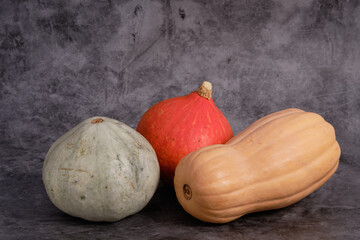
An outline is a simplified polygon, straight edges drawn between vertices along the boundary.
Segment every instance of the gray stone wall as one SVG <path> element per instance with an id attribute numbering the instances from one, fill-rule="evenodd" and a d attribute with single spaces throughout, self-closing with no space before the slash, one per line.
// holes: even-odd
<path id="1" fill-rule="evenodd" d="M 343 151 L 344 161 L 359 167 L 360 123 L 360 9 L 359 1 L 287 1 L 283 0 L 263 1 L 99 1 L 44 1 L 5 1 L 0 2 L 0 121 L 1 154 L 16 154 L 19 149 L 29 151 L 29 160 L 8 161 L 5 165 L 10 169 L 19 167 L 28 171 L 39 172 L 45 153 L 53 142 L 65 132 L 87 117 L 101 115 L 117 119 L 134 128 L 145 111 L 155 103 L 167 98 L 184 95 L 196 89 L 203 80 L 212 81 L 214 89 L 213 95 L 214 101 L 228 119 L 235 133 L 239 132 L 257 119 L 269 113 L 290 107 L 295 107 L 319 113 L 334 126 Z"/>

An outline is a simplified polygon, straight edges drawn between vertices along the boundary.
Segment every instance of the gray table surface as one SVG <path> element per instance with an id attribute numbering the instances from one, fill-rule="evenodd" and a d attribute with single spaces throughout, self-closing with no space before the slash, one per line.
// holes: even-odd
<path id="1" fill-rule="evenodd" d="M 0 239 L 158 239 L 314 239 L 359 239 L 360 233 L 359 222 L 360 218 L 359 203 L 360 199 L 358 170 L 347 164 L 346 159 L 342 159 L 338 170 L 330 180 L 318 190 L 296 204 L 283 209 L 263 212 L 246 215 L 232 222 L 220 225 L 204 223 L 187 214 L 177 201 L 173 190 L 161 184 L 149 204 L 139 213 L 114 223 L 93 223 L 69 216 L 56 208 L 48 199 L 39 174 L 23 174 L 19 171 L 1 171 L 0 186 L 1 193 L 0 232 Z M 33 158 L 37 158 L 39 153 L 34 153 L 20 149 L 9 149 L 0 149 L 9 155 L 1 162 L 10 164 L 15 161 L 29 161 Z"/>
<path id="2" fill-rule="evenodd" d="M 277 0 L 237 0 L 215 1 L 196 0 L 180 1 L 113 0 L 95 1 L 84 0 L 56 1 L 49 0 L 27 1 L 1 0 L 0 5 L 0 233 L 0 239 L 276 239 L 360 239 L 360 93 L 360 1 L 314 0 L 299 1 Z M 86 118 L 97 115 L 115 118 L 134 128 L 142 115 L 153 104 L 167 98 L 185 95 L 196 89 L 203 80 L 213 82 L 213 100 L 227 118 L 236 134 L 260 117 L 285 108 L 294 107 L 319 113 L 334 126 L 342 152 L 339 168 L 330 180 L 318 190 L 298 203 L 283 209 L 251 214 L 227 224 L 217 225 L 200 222 L 186 213 L 178 203 L 172 190 L 161 184 L 150 203 L 138 214 L 114 223 L 91 223 L 66 215 L 53 206 L 46 194 L 41 179 L 41 171 L 46 152 L 57 138 Z"/>

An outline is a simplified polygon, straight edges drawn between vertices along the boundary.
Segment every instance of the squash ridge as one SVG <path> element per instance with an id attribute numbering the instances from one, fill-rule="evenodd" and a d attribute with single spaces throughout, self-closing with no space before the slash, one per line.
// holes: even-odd
<path id="1" fill-rule="evenodd" d="M 243 191 L 248 188 L 252 187 L 256 185 L 259 185 L 263 183 L 268 181 L 270 179 L 271 181 L 284 177 L 288 175 L 294 174 L 294 172 L 297 172 L 304 169 L 300 168 L 299 168 L 294 171 L 290 172 L 289 172 L 283 175 L 277 176 L 274 178 L 270 178 L 264 179 L 261 181 L 253 183 L 252 184 L 240 189 L 238 189 L 234 191 L 225 192 L 221 193 L 218 193 L 217 196 L 225 195 L 238 192 L 241 191 Z M 329 142 L 329 144 L 324 146 L 324 147 L 326 150 L 322 152 L 320 152 L 320 154 L 315 157 L 313 157 L 313 160 L 308 162 L 309 163 L 303 166 L 306 167 L 310 166 L 316 162 L 315 160 L 326 154 L 339 144 L 335 141 L 332 142 Z M 196 194 L 199 196 L 207 197 L 212 195 L 204 194 Z"/>
<path id="2" fill-rule="evenodd" d="M 229 145 L 235 145 L 239 142 L 241 141 L 249 135 L 262 127 L 278 119 L 291 115 L 302 113 L 305 113 L 302 111 L 295 111 L 291 112 L 285 112 L 282 114 L 278 116 L 273 115 L 271 118 L 267 118 L 267 121 L 262 122 L 258 122 L 263 119 L 260 119 L 258 120 L 252 124 L 247 128 L 243 130 L 244 134 L 238 137 L 240 138 L 238 140 L 236 136 L 235 135 L 233 143 L 229 141 L 233 139 L 231 139 L 227 142 L 230 142 Z M 251 127 L 255 127 L 252 129 L 251 128 Z M 255 126 L 258 125 L 260 126 Z M 252 130 L 248 130 L 249 129 L 250 129 Z M 248 131 L 250 132 L 245 132 Z M 276 114 L 275 112 L 274 114 Z"/>
<path id="3" fill-rule="evenodd" d="M 324 119 L 320 118 L 322 119 L 318 118 L 320 119 L 315 121 L 309 124 L 304 126 L 301 128 L 289 133 L 289 132 L 285 135 L 278 139 L 279 140 L 281 140 L 293 134 L 295 134 L 302 131 L 307 128 L 312 127 L 315 125 L 324 123 Z M 248 157 L 252 157 L 253 156 L 257 153 L 271 146 L 271 143 L 266 144 L 262 144 L 260 148 L 259 146 L 256 150 L 257 151 L 252 152 L 252 154 L 248 155 Z M 229 145 L 233 147 L 238 151 L 242 151 L 243 147 L 241 145 L 240 141 L 235 143 L 238 143 L 234 145 L 240 145 L 240 147 L 232 146 L 233 144 Z M 245 138 L 250 136 L 250 134 L 249 134 L 241 140 L 244 140 Z M 262 125 L 261 127 L 256 130 L 258 130 L 263 127 L 265 127 L 265 125 Z M 294 115 L 296 114 L 290 114 L 286 116 Z M 275 120 L 279 120 L 277 119 L 275 119 L 271 121 L 272 122 Z M 302 113 L 301 115 L 305 114 L 306 113 Z M 271 122 L 266 123 L 268 124 Z"/>
<path id="4" fill-rule="evenodd" d="M 315 190 L 312 190 L 307 194 L 303 197 L 295 202 L 291 201 L 286 205 L 277 207 L 276 208 L 270 207 L 268 207 L 264 209 L 260 209 L 256 211 L 257 212 L 267 210 L 277 209 L 285 207 L 300 201 L 304 198 L 308 196 L 314 191 L 320 188 L 326 181 L 328 179 L 329 179 L 336 170 L 338 166 L 339 162 L 336 162 L 336 163 L 323 177 L 319 179 L 313 184 L 311 186 L 304 189 L 291 195 L 285 197 L 266 200 L 259 202 L 253 202 L 236 206 L 225 209 L 212 209 L 204 207 L 204 205 L 198 204 L 199 208 L 205 210 L 201 212 L 217 218 L 216 214 L 220 214 L 218 212 L 226 210 L 232 210 L 246 206 L 251 209 L 247 210 L 240 214 L 240 213 L 232 215 L 226 216 L 226 218 L 231 218 L 235 219 L 240 217 L 249 213 L 256 212 L 252 211 L 258 207 L 257 205 L 266 204 L 270 202 L 279 201 L 280 201 L 291 198 L 297 195 L 301 195 L 305 192 L 313 187 Z"/>
<path id="5" fill-rule="evenodd" d="M 215 158 L 221 155 L 222 155 L 221 151 L 220 153 L 217 153 L 217 155 L 212 156 L 207 159 L 206 161 L 202 161 L 199 165 L 197 165 L 195 169 L 193 167 L 191 170 L 192 174 L 191 175 L 192 180 L 195 177 L 193 176 L 199 173 L 196 171 L 200 171 L 197 169 L 201 169 L 201 165 L 202 166 L 206 164 Z M 219 148 L 224 147 L 224 144 L 217 144 L 220 146 L 216 146 L 210 150 L 214 150 Z M 191 156 L 194 158 L 197 157 L 202 153 L 205 151 L 200 151 L 195 153 L 197 154 L 195 156 Z M 191 162 L 192 163 L 194 163 L 193 159 Z M 213 146 L 215 145 L 211 145 L 209 146 Z"/>

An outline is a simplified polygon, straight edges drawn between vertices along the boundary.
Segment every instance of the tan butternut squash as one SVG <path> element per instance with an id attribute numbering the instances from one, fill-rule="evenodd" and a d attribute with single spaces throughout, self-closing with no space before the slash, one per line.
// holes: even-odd
<path id="1" fill-rule="evenodd" d="M 286 207 L 304 198 L 324 184 L 333 174 L 336 170 L 339 162 L 340 148 L 335 136 L 334 128 L 319 115 L 293 108 L 277 112 L 264 117 L 255 122 L 245 130 L 231 139 L 227 143 L 208 146 L 191 153 L 181 159 L 176 169 L 174 182 L 177 198 L 184 209 L 193 216 L 205 222 L 223 223 L 231 221 L 249 213 Z"/>

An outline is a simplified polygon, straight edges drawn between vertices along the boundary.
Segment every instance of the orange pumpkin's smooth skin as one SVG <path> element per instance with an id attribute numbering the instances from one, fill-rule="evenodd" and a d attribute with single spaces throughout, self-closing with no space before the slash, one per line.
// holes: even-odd
<path id="1" fill-rule="evenodd" d="M 163 182 L 168 185 L 173 186 L 173 180 L 176 166 L 181 158 L 193 151 L 205 146 L 216 144 L 226 143 L 233 135 L 232 129 L 226 118 L 216 106 L 211 96 L 212 91 L 212 87 L 211 83 L 204 81 L 197 90 L 185 96 L 172 98 L 160 102 L 151 107 L 142 117 L 138 125 L 136 130 L 142 134 L 150 143 L 156 152 L 160 166 L 160 175 Z"/>
<path id="2" fill-rule="evenodd" d="M 202 148 L 182 158 L 176 169 L 174 182 L 177 198 L 184 209 L 193 216 L 205 222 L 218 223 L 224 223 L 229 222 L 249 213 L 286 207 L 306 197 L 325 183 L 334 173 L 337 169 L 341 150 L 335 136 L 334 128 L 318 114 L 291 108 L 268 115 L 258 120 L 242 132 L 223 145 L 213 145 Z"/>

